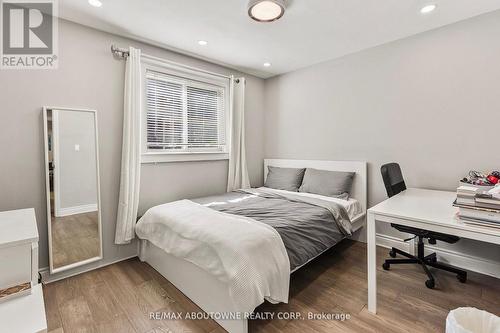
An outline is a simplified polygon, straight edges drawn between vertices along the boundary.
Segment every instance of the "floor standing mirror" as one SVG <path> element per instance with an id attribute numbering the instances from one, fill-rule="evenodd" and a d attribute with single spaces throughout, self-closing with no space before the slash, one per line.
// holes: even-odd
<path id="1" fill-rule="evenodd" d="M 50 274 L 56 273 L 102 259 L 102 238 L 100 192 L 97 123 L 97 115 L 95 110 L 43 107 L 45 154 L 48 228 Z"/>

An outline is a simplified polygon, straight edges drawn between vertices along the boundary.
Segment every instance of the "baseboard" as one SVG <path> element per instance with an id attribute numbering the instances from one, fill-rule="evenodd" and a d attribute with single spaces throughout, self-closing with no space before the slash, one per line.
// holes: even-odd
<path id="1" fill-rule="evenodd" d="M 494 261 L 485 259 L 480 257 L 472 256 L 459 252 L 448 249 L 439 248 L 435 246 L 426 244 L 425 249 L 426 254 L 436 252 L 438 256 L 438 260 L 451 265 L 468 270 L 491 276 L 498 278 L 500 278 L 500 264 Z"/>
<path id="2" fill-rule="evenodd" d="M 436 252 L 439 260 L 464 269 L 499 278 L 500 276 L 500 265 L 496 262 L 478 257 L 468 255 L 447 249 L 443 249 L 430 245 L 426 245 L 426 252 Z M 59 273 L 52 277 L 49 273 L 49 267 L 44 267 L 39 269 L 39 273 L 41 274 L 43 283 L 48 283 L 55 282 L 60 280 L 114 264 L 138 256 L 135 254 L 130 256 L 122 258 L 96 266 L 76 271 L 72 270 Z M 397 237 L 381 234 L 376 234 L 376 241 L 377 245 L 386 248 L 396 247 L 402 250 L 410 253 L 414 253 L 414 245 L 413 241 L 405 242 L 401 239 Z"/>
<path id="3" fill-rule="evenodd" d="M 114 264 L 123 261 L 136 257 L 138 256 L 135 254 L 130 256 L 118 259 L 113 261 L 100 264 L 99 265 L 86 268 L 79 270 L 76 267 L 74 270 L 70 270 L 63 272 L 57 273 L 51 276 L 49 272 L 49 267 L 44 267 L 39 269 L 39 273 L 41 274 L 42 278 L 42 283 L 46 284 L 54 282 L 74 276 L 94 270 Z"/>
<path id="4" fill-rule="evenodd" d="M 57 217 L 62 217 L 76 214 L 80 214 L 97 211 L 98 209 L 97 204 L 90 204 L 86 205 L 74 206 L 72 207 L 60 208 L 57 213 Z"/>
<path id="5" fill-rule="evenodd" d="M 389 248 L 395 247 L 400 249 L 401 250 L 409 253 L 414 254 L 414 242 L 413 240 L 406 242 L 405 242 L 401 239 L 397 237 L 381 234 L 376 233 L 376 243 L 377 245 L 382 247 Z"/>
<path id="6" fill-rule="evenodd" d="M 439 260 L 445 263 L 471 271 L 499 278 L 500 276 L 500 263 L 493 261 L 484 259 L 480 257 L 472 256 L 463 253 L 426 244 L 425 249 L 426 255 L 432 252 L 436 252 Z M 405 242 L 401 239 L 397 237 L 380 234 L 376 234 L 376 239 L 377 245 L 387 248 L 396 247 L 407 252 L 414 253 L 414 243 L 410 242 Z"/>

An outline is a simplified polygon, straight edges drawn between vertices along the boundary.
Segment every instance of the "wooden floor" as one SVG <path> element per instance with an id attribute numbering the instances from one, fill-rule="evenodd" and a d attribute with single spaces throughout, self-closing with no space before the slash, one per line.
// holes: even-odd
<path id="1" fill-rule="evenodd" d="M 98 226 L 98 211 L 59 217 L 52 216 L 51 226 L 52 238 L 52 246 L 53 262 L 54 268 L 65 266 L 70 264 L 99 256 L 100 252 L 100 244 Z"/>
<path id="2" fill-rule="evenodd" d="M 291 298 L 289 304 L 272 305 L 267 303 L 259 307 L 256 311 L 288 311 L 299 312 L 306 316 L 308 312 L 343 313 L 352 316 L 349 320 L 342 321 L 328 320 L 254 320 L 250 322 L 250 332 L 444 332 L 445 320 L 449 310 L 461 306 L 473 306 L 500 315 L 500 280 L 470 272 L 467 284 L 458 283 L 454 275 L 444 272 L 437 272 L 437 285 L 435 291 L 424 287 L 425 276 L 416 265 L 395 266 L 389 271 L 378 270 L 379 312 L 376 316 L 367 312 L 366 247 L 363 243 L 345 241 L 291 276 Z M 149 320 L 150 311 L 179 312 L 191 312 L 199 309 L 150 266 L 135 258 L 94 271 L 44 286 L 44 292 L 49 332 L 125 332 L 143 333 L 148 332 L 224 332 L 217 324 L 210 320 L 197 321 L 185 320 Z M 379 264 L 387 255 L 387 249 L 378 248 Z"/>

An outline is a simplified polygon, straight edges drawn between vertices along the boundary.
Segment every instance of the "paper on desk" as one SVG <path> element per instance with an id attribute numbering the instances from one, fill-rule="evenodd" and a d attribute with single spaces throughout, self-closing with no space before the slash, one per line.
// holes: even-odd
<path id="1" fill-rule="evenodd" d="M 499 182 L 496 186 L 488 191 L 488 194 L 491 194 L 493 198 L 500 199 L 500 184 Z"/>

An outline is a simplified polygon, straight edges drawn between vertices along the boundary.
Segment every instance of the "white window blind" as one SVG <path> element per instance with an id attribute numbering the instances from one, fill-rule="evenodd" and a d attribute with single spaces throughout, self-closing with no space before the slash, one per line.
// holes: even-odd
<path id="1" fill-rule="evenodd" d="M 155 152 L 226 152 L 226 128 L 225 99 L 227 94 L 224 87 L 214 84 L 192 80 L 154 71 L 148 70 L 146 74 L 146 132 L 147 150 Z"/>

